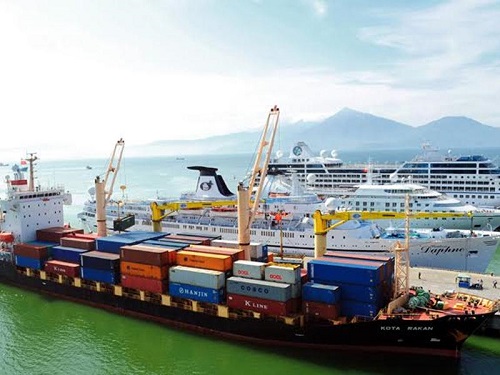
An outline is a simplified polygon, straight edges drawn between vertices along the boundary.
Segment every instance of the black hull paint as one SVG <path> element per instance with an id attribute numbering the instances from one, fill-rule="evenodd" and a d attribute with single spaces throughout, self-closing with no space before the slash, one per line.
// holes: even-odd
<path id="1" fill-rule="evenodd" d="M 153 321 L 170 326 L 240 341 L 250 342 L 262 345 L 287 346 L 325 350 L 348 350 L 399 353 L 415 353 L 431 355 L 458 357 L 464 341 L 475 331 L 493 314 L 452 316 L 425 321 L 391 320 L 378 320 L 338 325 L 334 325 L 317 322 L 308 322 L 302 327 L 287 324 L 274 318 L 258 319 L 252 317 L 226 318 L 208 314 L 131 298 L 118 296 L 105 292 L 99 292 L 85 288 L 27 276 L 18 271 L 12 264 L 0 260 L 0 281 L 30 290 L 112 311 L 116 313 Z"/>

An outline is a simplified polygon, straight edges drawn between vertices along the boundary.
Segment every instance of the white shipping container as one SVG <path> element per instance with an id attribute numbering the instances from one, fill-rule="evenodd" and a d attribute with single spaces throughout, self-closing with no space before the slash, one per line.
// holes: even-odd
<path id="1" fill-rule="evenodd" d="M 267 264 L 262 262 L 240 260 L 233 263 L 233 275 L 236 276 L 246 278 L 257 279 L 261 280 L 265 278 L 264 277 L 265 268 Z"/>
<path id="2" fill-rule="evenodd" d="M 182 266 L 174 266 L 169 268 L 169 282 L 184 284 L 213 289 L 219 289 L 225 286 L 225 274 L 219 271 L 204 269 Z"/>
<path id="3" fill-rule="evenodd" d="M 301 271 L 300 267 L 291 267 L 275 265 L 265 267 L 265 280 L 270 281 L 286 283 L 291 284 L 295 284 L 301 281 Z"/>
<path id="4" fill-rule="evenodd" d="M 249 246 L 250 246 L 250 257 L 253 258 L 261 258 L 263 255 L 263 244 L 261 243 L 251 242 Z M 239 248 L 239 242 L 235 240 L 212 240 L 211 245 L 214 246 L 222 247 Z"/>

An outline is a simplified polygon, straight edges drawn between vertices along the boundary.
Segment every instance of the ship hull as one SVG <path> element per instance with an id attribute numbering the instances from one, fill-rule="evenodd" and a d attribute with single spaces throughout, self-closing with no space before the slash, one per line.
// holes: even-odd
<path id="1" fill-rule="evenodd" d="M 12 264 L 1 261 L 0 266 L 0 281 L 14 286 L 107 310 L 120 314 L 156 322 L 168 326 L 238 341 L 248 342 L 272 347 L 287 346 L 335 352 L 349 350 L 373 352 L 410 353 L 455 357 L 459 356 L 461 347 L 467 338 L 483 324 L 493 314 L 450 316 L 427 321 L 387 320 L 380 320 L 334 325 L 326 323 L 308 321 L 302 326 L 289 324 L 277 318 L 256 318 L 252 316 L 233 318 L 204 313 L 183 308 L 163 305 L 160 298 L 156 301 L 148 301 L 116 295 L 111 292 L 91 290 L 91 289 L 25 275 Z"/>

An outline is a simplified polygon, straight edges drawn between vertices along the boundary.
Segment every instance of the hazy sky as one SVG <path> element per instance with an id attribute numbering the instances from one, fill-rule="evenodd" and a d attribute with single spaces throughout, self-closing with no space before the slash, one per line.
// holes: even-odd
<path id="1" fill-rule="evenodd" d="M 80 155 L 109 156 L 116 141 L 122 137 L 129 146 L 167 139 L 191 139 L 263 127 L 269 108 L 279 104 L 282 122 L 323 119 L 346 107 L 418 126 L 447 115 L 464 115 L 493 126 L 500 126 L 500 2 L 492 0 L 417 1 L 359 0 L 148 0 L 0 0 L 0 122 L 2 126 L 0 161 L 13 161 L 31 150 L 46 158 Z"/>

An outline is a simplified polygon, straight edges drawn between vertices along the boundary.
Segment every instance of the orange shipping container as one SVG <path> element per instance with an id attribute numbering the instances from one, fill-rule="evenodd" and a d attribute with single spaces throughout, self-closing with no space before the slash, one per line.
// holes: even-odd
<path id="1" fill-rule="evenodd" d="M 206 253 L 217 254 L 223 255 L 227 255 L 231 256 L 233 262 L 240 260 L 245 260 L 245 255 L 243 250 L 233 248 L 219 247 L 213 246 L 195 245 L 191 245 L 184 250 Z"/>
<path id="2" fill-rule="evenodd" d="M 232 261 L 231 256 L 227 255 L 214 254 L 191 251 L 182 250 L 177 252 L 177 264 L 189 267 L 201 268 L 214 270 L 224 272 L 231 270 L 233 262 Z"/>
<path id="3" fill-rule="evenodd" d="M 165 279 L 168 275 L 169 266 L 162 266 L 162 267 L 145 264 L 121 261 L 120 266 L 121 273 L 125 275 L 135 276 L 149 278 L 160 280 Z"/>

